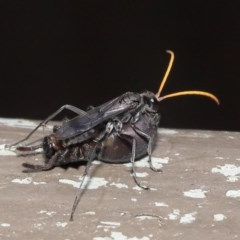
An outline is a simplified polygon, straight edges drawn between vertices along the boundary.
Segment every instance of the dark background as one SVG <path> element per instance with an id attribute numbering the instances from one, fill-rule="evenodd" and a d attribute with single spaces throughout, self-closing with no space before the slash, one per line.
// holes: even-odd
<path id="1" fill-rule="evenodd" d="M 68 103 L 83 109 L 90 105 L 97 106 L 127 91 L 139 92 L 147 89 L 155 93 L 165 72 L 169 59 L 166 49 L 174 50 L 176 57 L 173 69 L 162 95 L 181 90 L 196 89 L 212 92 L 217 95 L 221 102 L 220 106 L 205 98 L 192 96 L 170 99 L 160 103 L 160 111 L 162 115 L 161 127 L 210 129 L 227 130 L 240 130 L 239 94 L 240 88 L 239 74 L 240 40 L 240 1 L 177 1 L 162 0 L 156 1 L 111 1 L 0 1 L 0 71 L 1 93 L 0 117 L 43 119 L 62 105 Z"/>

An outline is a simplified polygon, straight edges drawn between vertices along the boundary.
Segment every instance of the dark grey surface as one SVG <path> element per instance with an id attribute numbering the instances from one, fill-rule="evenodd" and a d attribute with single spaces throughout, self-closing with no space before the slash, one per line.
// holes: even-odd
<path id="1" fill-rule="evenodd" d="M 92 184 L 88 186 L 94 188 L 98 184 L 106 184 L 95 189 L 86 190 L 76 211 L 74 221 L 69 223 L 69 217 L 72 205 L 77 189 L 70 184 L 64 183 L 78 183 L 84 167 L 67 169 L 56 168 L 51 171 L 38 173 L 22 173 L 21 164 L 26 161 L 31 162 L 42 161 L 41 155 L 24 158 L 17 157 L 3 150 L 3 145 L 1 145 L 0 158 L 0 239 L 60 239 L 69 240 L 78 239 L 113 240 L 126 239 L 138 240 L 165 239 L 216 239 L 220 240 L 240 238 L 239 221 L 240 189 L 239 185 L 240 171 L 240 135 L 236 132 L 228 132 L 160 129 L 156 148 L 153 154 L 155 164 L 163 163 L 163 173 L 154 173 L 146 166 L 146 160 L 142 160 L 137 163 L 139 178 L 153 189 L 148 192 L 137 188 L 130 174 L 130 168 L 125 165 L 94 164 L 91 168 Z M 12 143 L 24 136 L 31 130 L 24 128 L 31 123 L 13 121 L 12 126 L 8 126 L 12 121 L 1 119 L 0 131 L 1 135 L 0 144 Z M 39 131 L 37 135 L 42 136 L 43 132 Z"/>

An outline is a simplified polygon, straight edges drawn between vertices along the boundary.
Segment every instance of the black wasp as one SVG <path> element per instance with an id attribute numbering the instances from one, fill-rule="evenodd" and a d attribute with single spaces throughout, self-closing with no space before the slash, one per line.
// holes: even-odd
<path id="1" fill-rule="evenodd" d="M 137 180 L 134 162 L 148 154 L 151 169 L 155 171 L 161 171 L 153 166 L 151 159 L 151 154 L 155 143 L 160 116 L 158 112 L 159 102 L 164 99 L 184 95 L 201 95 L 210 98 L 219 104 L 217 97 L 210 93 L 201 91 L 185 91 L 169 94 L 164 96 L 160 96 L 172 66 L 174 58 L 174 52 L 167 50 L 171 57 L 167 70 L 158 90 L 157 94 L 147 91 L 141 93 L 127 92 L 116 98 L 99 106 L 86 111 L 81 110 L 74 106 L 70 105 L 64 105 L 42 122 L 22 140 L 7 147 L 14 148 L 21 152 L 34 153 L 41 148 L 45 159 L 45 165 L 35 165 L 27 163 L 23 163 L 26 172 L 46 171 L 58 166 L 75 162 L 84 161 L 88 161 L 85 169 L 80 187 L 81 188 L 93 160 L 97 159 L 104 162 L 111 163 L 122 163 L 131 162 L 133 177 L 137 185 L 145 189 L 149 188 L 143 185 Z M 75 118 L 63 122 L 61 126 L 54 126 L 52 133 L 37 142 L 23 145 L 21 143 L 25 142 L 39 127 L 44 126 L 61 112 L 66 109 L 77 114 Z M 74 202 L 71 214 L 71 221 L 73 219 L 73 215 L 81 197 L 81 191 L 80 189 Z"/>

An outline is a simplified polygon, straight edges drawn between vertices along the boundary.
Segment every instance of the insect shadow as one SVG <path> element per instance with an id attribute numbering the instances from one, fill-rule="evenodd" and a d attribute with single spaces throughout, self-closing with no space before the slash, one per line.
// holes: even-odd
<path id="1" fill-rule="evenodd" d="M 82 188 L 84 180 L 88 174 L 89 169 L 93 160 L 98 160 L 109 163 L 126 163 L 130 162 L 132 167 L 132 175 L 135 182 L 138 186 L 144 189 L 150 189 L 137 180 L 135 165 L 135 161 L 147 155 L 149 158 L 150 168 L 154 171 L 159 172 L 162 170 L 154 167 L 151 158 L 152 150 L 155 146 L 157 134 L 157 129 L 160 121 L 159 104 L 162 100 L 178 96 L 191 95 L 200 95 L 211 99 L 219 104 L 217 97 L 211 93 L 197 90 L 183 91 L 161 96 L 161 93 L 171 69 L 174 59 L 174 53 L 168 49 L 170 56 L 170 61 L 162 81 L 156 94 L 149 91 L 145 91 L 141 93 L 127 92 L 97 107 L 92 107 L 85 111 L 71 105 L 64 105 L 44 120 L 39 123 L 25 138 L 7 147 L 10 149 L 14 149 L 22 153 L 35 153 L 41 149 L 45 159 L 44 165 L 36 165 L 28 163 L 22 163 L 25 168 L 24 172 L 28 172 L 47 171 L 57 166 L 61 166 L 78 162 L 86 161 L 87 163 L 83 174 L 81 183 L 72 208 L 70 220 L 73 220 L 74 213 L 82 195 Z M 26 143 L 27 140 L 35 133 L 38 128 L 45 125 L 64 110 L 68 110 L 78 115 L 70 120 L 63 121 L 61 125 L 53 127 L 52 133 L 37 141 Z"/>

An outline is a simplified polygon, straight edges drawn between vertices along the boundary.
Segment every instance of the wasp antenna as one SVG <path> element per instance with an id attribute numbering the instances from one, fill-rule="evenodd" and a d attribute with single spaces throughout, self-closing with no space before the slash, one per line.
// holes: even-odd
<path id="1" fill-rule="evenodd" d="M 160 85 L 158 92 L 156 93 L 156 97 L 159 98 L 163 88 L 167 80 L 169 74 L 171 70 L 174 60 L 174 52 L 170 50 L 165 51 L 170 54 L 170 59 L 167 69 Z"/>
<path id="2" fill-rule="evenodd" d="M 194 95 L 199 95 L 210 98 L 211 99 L 217 103 L 219 105 L 220 103 L 217 97 L 214 95 L 208 92 L 193 90 L 189 91 L 183 91 L 170 94 L 166 95 L 162 97 L 157 97 L 157 98 L 159 102 L 167 98 L 177 97 L 177 96 Z"/>

